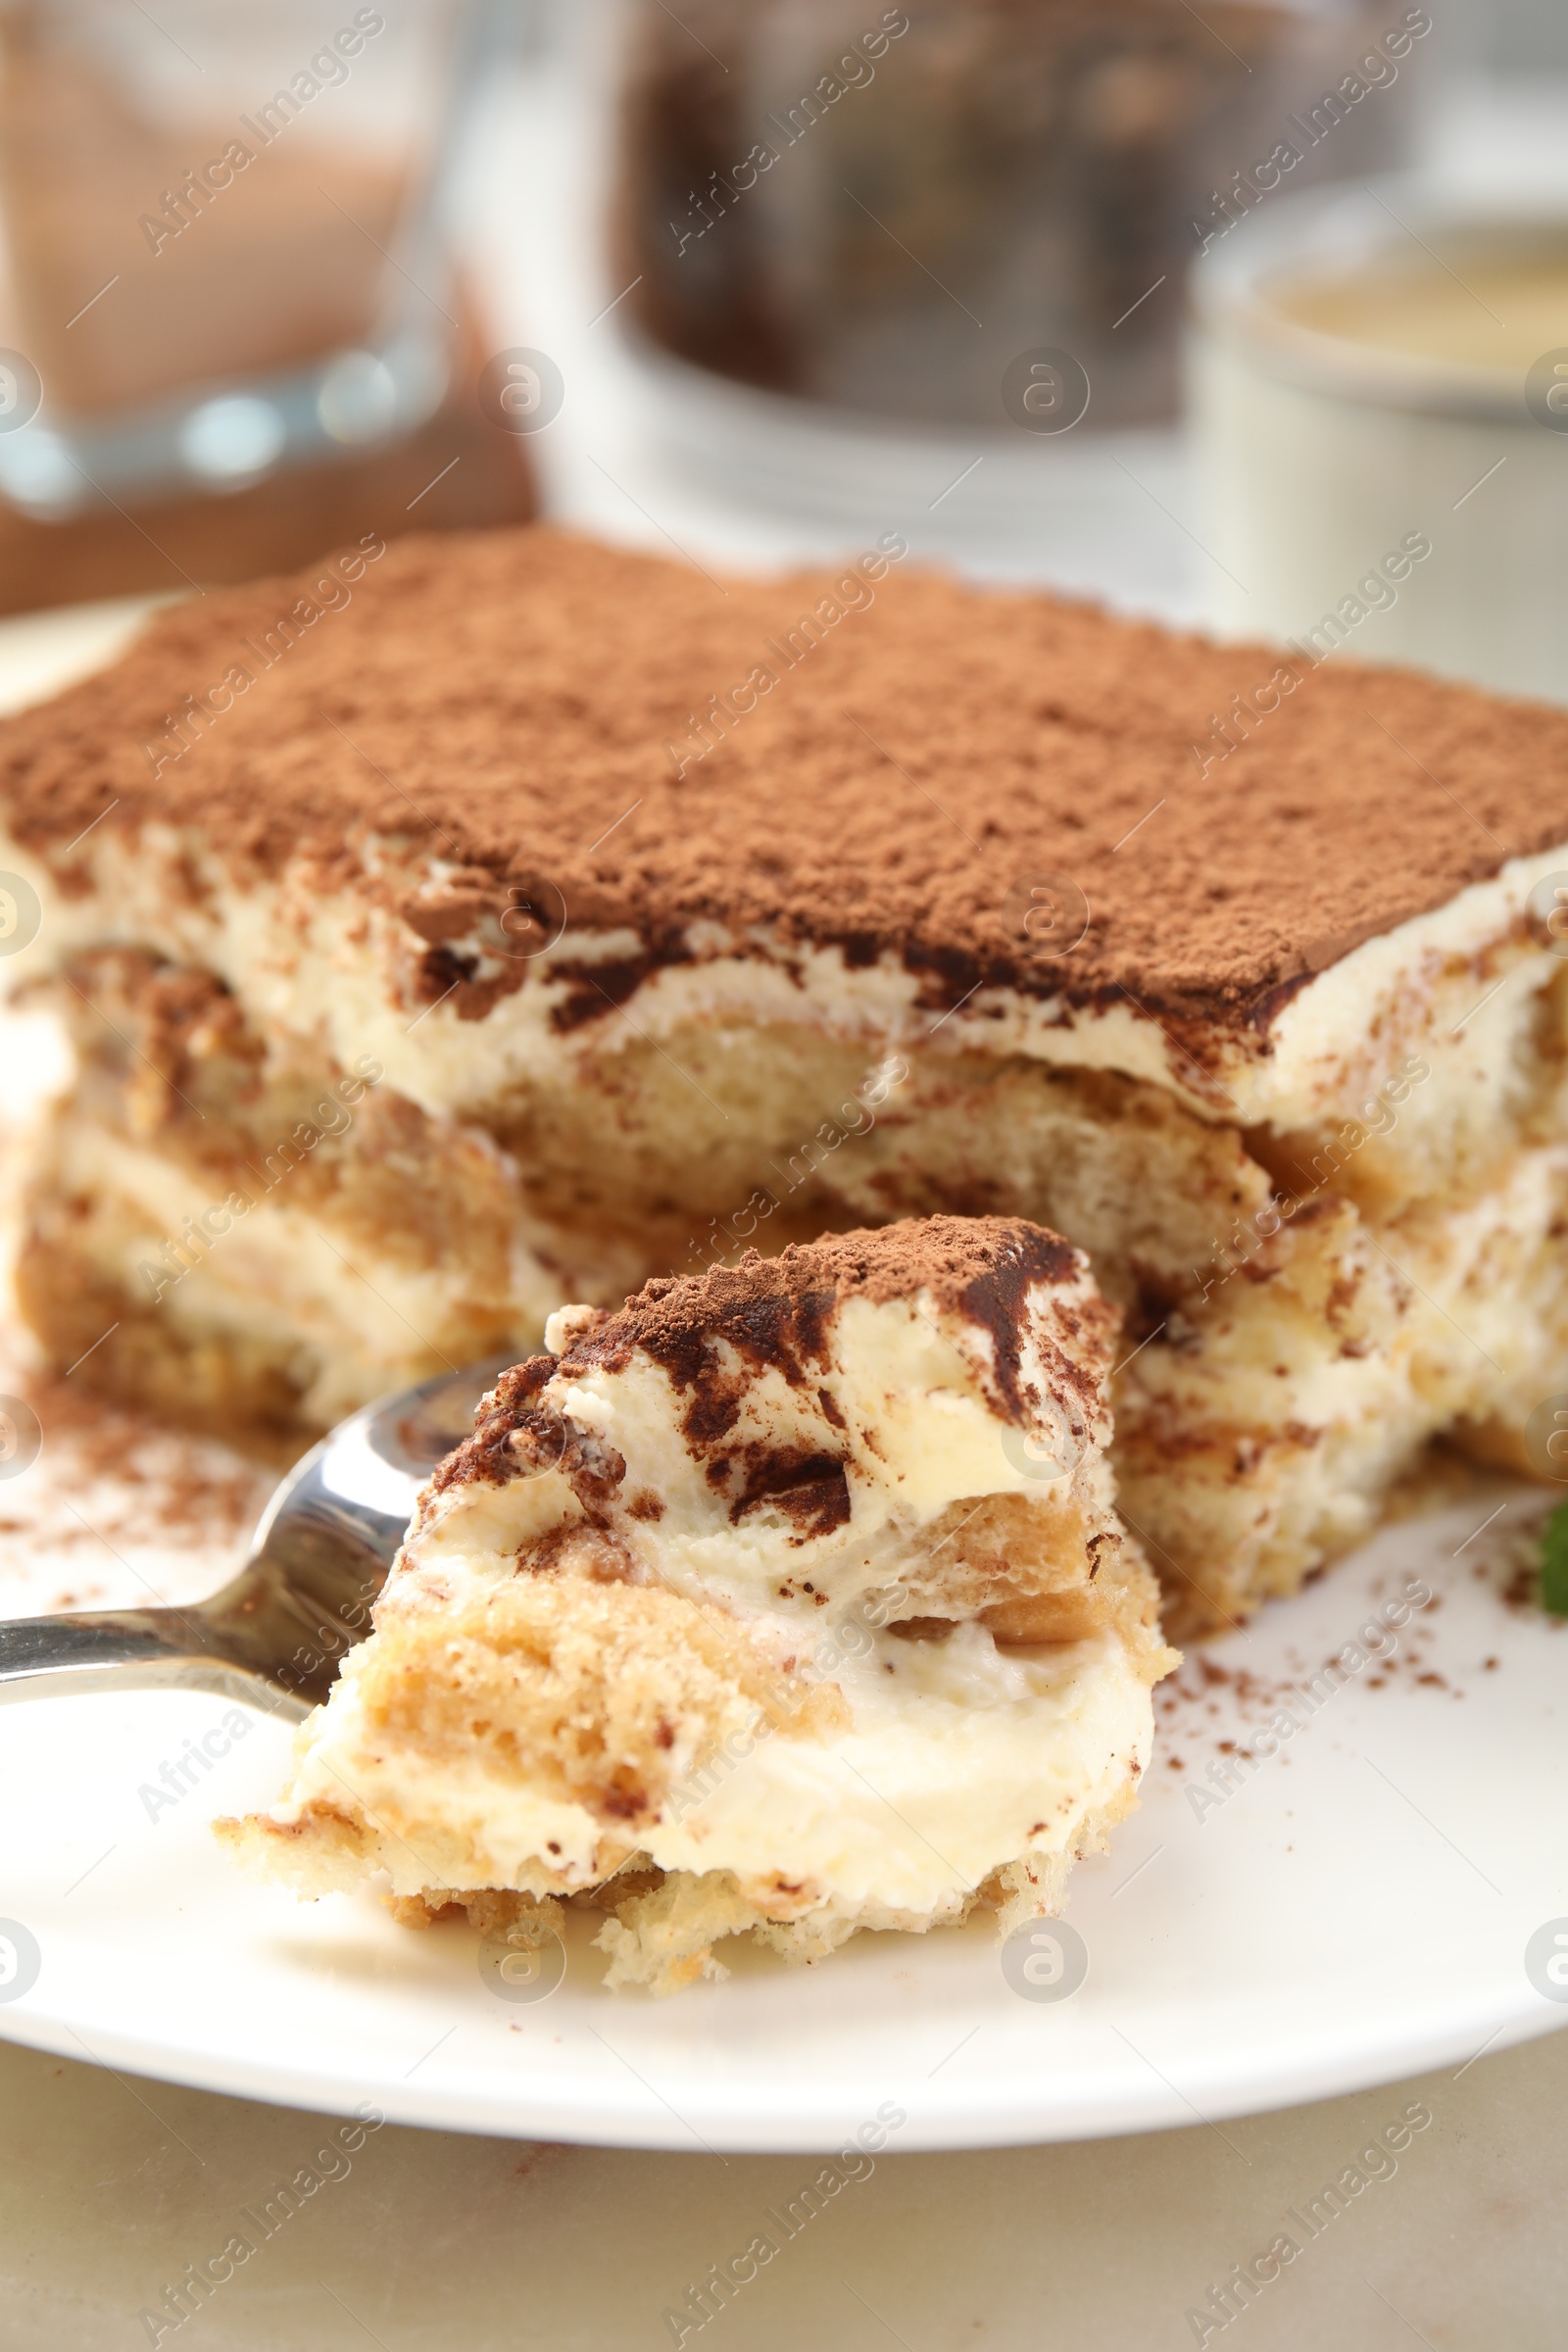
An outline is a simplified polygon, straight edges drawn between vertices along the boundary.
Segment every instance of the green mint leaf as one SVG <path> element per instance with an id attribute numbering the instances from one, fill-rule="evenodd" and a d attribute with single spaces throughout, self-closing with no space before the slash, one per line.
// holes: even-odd
<path id="1" fill-rule="evenodd" d="M 1554 1616 L 1568 1618 L 1568 1502 L 1555 1509 L 1546 1522 L 1543 1537 L 1540 1595 L 1543 1608 Z"/>

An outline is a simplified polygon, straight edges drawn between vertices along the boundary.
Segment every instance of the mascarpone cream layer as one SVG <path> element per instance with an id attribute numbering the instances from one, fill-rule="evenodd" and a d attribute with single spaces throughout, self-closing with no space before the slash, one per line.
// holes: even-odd
<path id="1" fill-rule="evenodd" d="M 636 1830 L 637 1846 L 663 1870 L 733 1871 L 743 1882 L 805 1881 L 835 1907 L 942 1915 L 996 1870 L 1026 1853 L 1056 1854 L 1147 1766 L 1153 1733 L 1151 1694 L 1112 1635 L 1061 1648 L 1001 1651 L 980 1626 L 968 1625 L 938 1645 L 876 1640 L 872 1656 L 839 1679 L 852 1714 L 852 1729 L 826 1741 L 769 1733 L 755 1714 L 737 1710 L 719 1744 L 673 1786 L 656 1825 Z M 413 1894 L 439 1876 L 419 1859 L 420 1823 L 474 1854 L 474 1886 L 592 1885 L 605 1824 L 584 1806 L 491 1773 L 477 1758 L 442 1762 L 392 1747 L 363 1714 L 352 1657 L 320 1728 L 302 1759 L 290 1799 L 271 1816 L 285 1826 L 313 1799 L 338 1810 L 351 1795 L 373 1823 L 384 1812 L 400 1826 L 381 1847 L 396 1891 Z M 554 1846 L 548 1875 L 538 1862 Z"/>
<path id="2" fill-rule="evenodd" d="M 381 1062 L 393 1087 L 435 1116 L 476 1117 L 520 1089 L 566 1086 L 581 1055 L 699 1023 L 809 1025 L 876 1051 L 916 1046 L 935 1034 L 938 1016 L 918 1003 L 921 982 L 890 954 L 868 967 L 849 967 L 840 952 L 695 924 L 686 938 L 695 961 L 655 968 L 629 999 L 630 1020 L 612 1009 L 563 1033 L 551 1017 L 573 984 L 564 971 L 637 956 L 641 943 L 632 932 L 566 932 L 525 965 L 524 983 L 474 1021 L 414 993 L 414 969 L 424 945 L 371 891 L 322 895 L 304 871 L 240 888 L 212 845 L 152 825 L 128 841 L 108 833 L 90 849 L 91 889 L 76 897 L 62 894 L 49 867 L 0 833 L 0 865 L 23 874 L 38 892 L 43 913 L 35 943 L 0 962 L 0 988 L 14 987 L 92 946 L 134 945 L 214 969 L 230 987 L 259 1030 L 317 1045 L 344 1067 L 367 1052 Z M 1508 1003 L 1516 1011 L 1558 968 L 1538 928 L 1519 938 L 1536 885 L 1568 867 L 1568 847 L 1506 862 L 1494 877 L 1359 946 L 1300 988 L 1263 1025 L 1186 1032 L 1193 1050 L 1133 1000 L 1089 1008 L 985 986 L 941 1021 L 939 1051 L 1029 1055 L 1057 1066 L 1113 1070 L 1161 1085 L 1205 1117 L 1291 1130 L 1355 1114 L 1363 1093 L 1410 1051 L 1438 1056 L 1433 1067 L 1475 1060 L 1480 1037 L 1460 1004 L 1476 960 L 1495 956 L 1474 999 L 1506 970 L 1517 974 Z M 376 839 L 362 847 L 366 877 L 399 898 L 442 877 L 442 867 L 397 842 Z M 479 956 L 479 980 L 504 969 L 475 943 L 455 942 Z M 1442 992 L 1447 1020 L 1434 1019 L 1433 998 Z"/>

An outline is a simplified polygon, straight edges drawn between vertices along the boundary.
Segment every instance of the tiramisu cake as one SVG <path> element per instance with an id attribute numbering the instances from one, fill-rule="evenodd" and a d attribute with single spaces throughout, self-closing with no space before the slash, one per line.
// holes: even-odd
<path id="1" fill-rule="evenodd" d="M 76 1034 L 80 1068 L 35 1171 L 19 1279 L 28 1318 L 74 1376 L 293 1442 L 363 1398 L 448 1363 L 538 1345 L 550 1311 L 840 1229 L 939 1212 L 1029 1217 L 1082 1247 L 1125 1325 L 1114 1380 L 1117 1491 L 1184 1631 L 1238 1618 L 1352 1544 L 1434 1434 L 1520 1466 L 1532 1408 L 1567 1384 L 1568 715 L 1389 670 L 1178 637 L 1041 596 L 981 592 L 914 573 L 893 533 L 833 574 L 747 583 L 537 530 L 396 544 L 367 568 L 200 597 L 161 615 L 119 666 L 0 728 L 0 868 L 20 877 L 30 945 L 0 959 L 3 977 L 49 994 Z"/>
<path id="2" fill-rule="evenodd" d="M 715 1969 L 714 1940 L 748 1931 L 790 1958 L 821 1957 L 860 1928 L 926 1930 L 990 1902 L 1007 1923 L 1056 1907 L 1067 1868 L 1133 1805 L 1152 1739 L 1151 1685 L 1175 1659 L 1157 1633 L 1157 1587 L 1113 1512 L 1105 1392 L 1116 1323 L 1078 1250 L 1023 1220 L 935 1218 L 847 1234 L 696 1276 L 659 1278 L 617 1311 L 568 1305 L 550 1319 L 547 1352 L 505 1374 L 480 1409 L 474 1435 L 435 1472 L 364 1642 L 350 1653 L 328 1702 L 301 1727 L 292 1786 L 278 1808 L 220 1830 L 250 1859 L 313 1894 L 385 1873 L 404 1916 L 421 1922 L 456 1902 L 485 1925 L 536 1926 L 555 1897 L 588 1894 L 605 1908 L 611 1983 L 666 1990 Z"/>

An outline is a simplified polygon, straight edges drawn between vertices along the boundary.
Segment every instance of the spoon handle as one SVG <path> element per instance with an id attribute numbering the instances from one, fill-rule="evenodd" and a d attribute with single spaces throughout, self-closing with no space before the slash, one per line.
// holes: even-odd
<path id="1" fill-rule="evenodd" d="M 74 1613 L 0 1623 L 0 1701 L 114 1689 L 175 1688 L 212 1692 L 294 1721 L 308 1711 L 307 1703 L 244 1661 L 222 1653 L 201 1609 L 154 1609 Z"/>

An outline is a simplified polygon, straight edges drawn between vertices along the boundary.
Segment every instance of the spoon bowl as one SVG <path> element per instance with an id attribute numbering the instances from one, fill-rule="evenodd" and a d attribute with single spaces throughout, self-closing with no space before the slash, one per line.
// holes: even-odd
<path id="1" fill-rule="evenodd" d="M 510 1352 L 440 1376 L 365 1407 L 332 1430 L 283 1478 L 258 1524 L 249 1557 L 235 1578 L 205 1601 L 177 1607 L 80 1612 L 0 1623 L 0 1700 L 160 1685 L 214 1692 L 284 1717 L 300 1717 L 325 1698 L 344 1652 L 368 1631 L 370 1611 L 408 1528 L 418 1493 L 436 1464 L 470 1433 L 478 1399 L 515 1356 Z"/>

